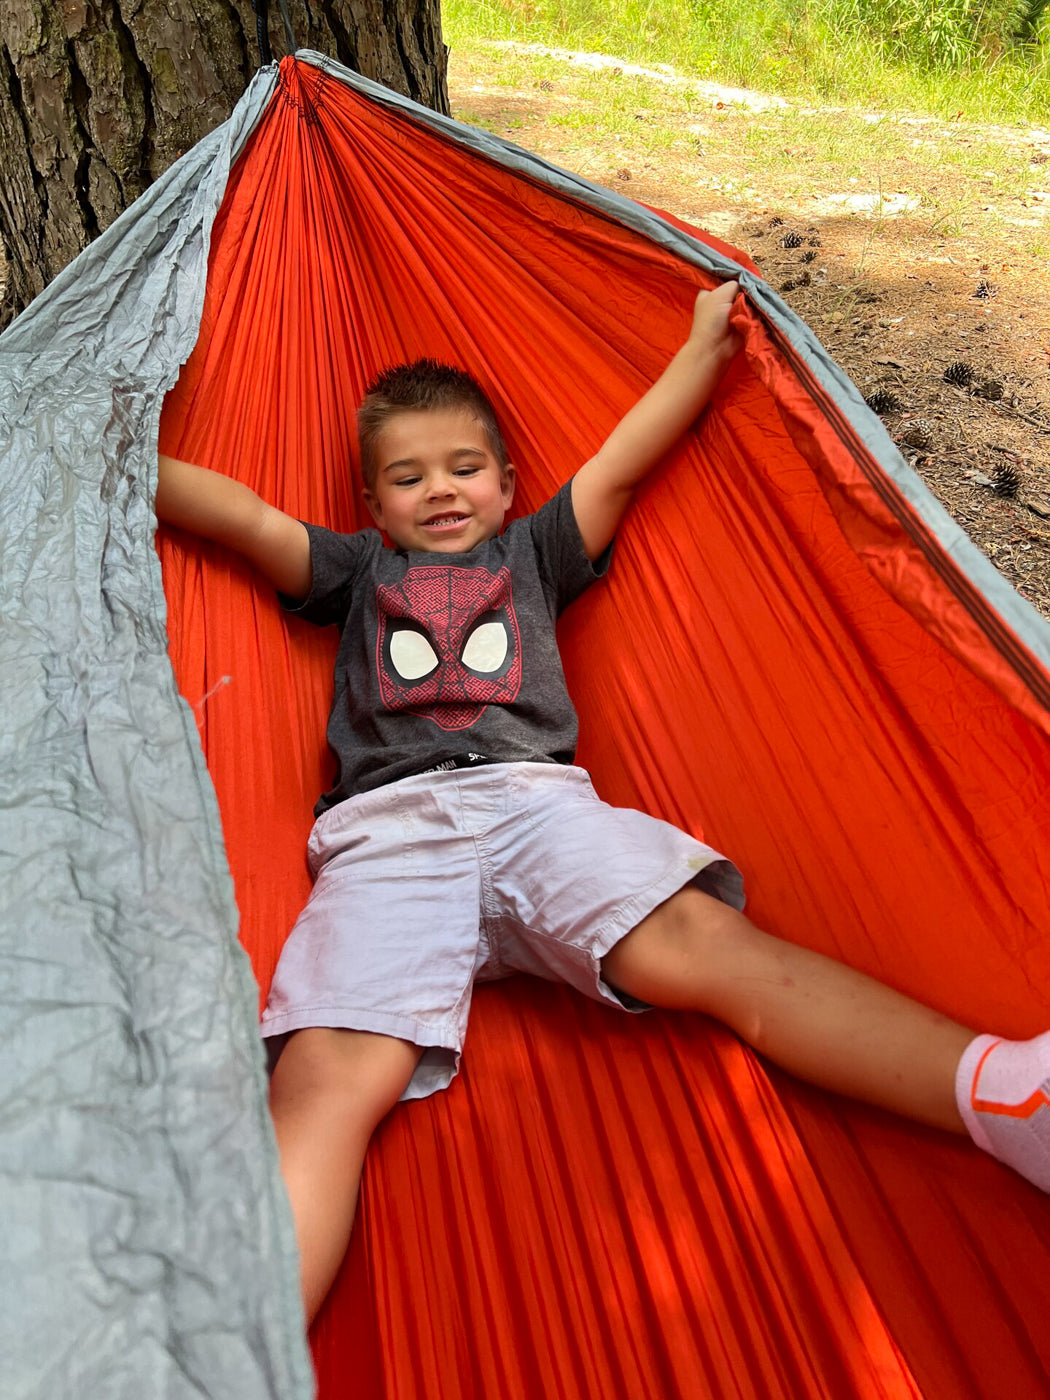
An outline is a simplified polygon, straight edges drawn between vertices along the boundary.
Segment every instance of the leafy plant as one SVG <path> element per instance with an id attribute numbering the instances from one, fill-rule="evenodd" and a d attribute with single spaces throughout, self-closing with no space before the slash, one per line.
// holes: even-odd
<path id="1" fill-rule="evenodd" d="M 973 120 L 1046 122 L 1050 117 L 1050 0 L 768 0 L 760 6 L 749 0 L 555 0 L 443 0 L 443 23 L 447 39 L 510 40 L 612 54 L 647 67 L 669 63 L 681 74 L 771 92 L 820 104 L 842 104 L 892 110 L 911 109 Z"/>
<path id="2" fill-rule="evenodd" d="M 960 69 L 985 57 L 997 56 L 1019 42 L 1023 36 L 1034 38 L 1040 18 L 1050 0 L 815 0 L 814 8 L 823 23 L 841 33 L 862 34 L 901 62 L 919 64 L 932 68 Z"/>

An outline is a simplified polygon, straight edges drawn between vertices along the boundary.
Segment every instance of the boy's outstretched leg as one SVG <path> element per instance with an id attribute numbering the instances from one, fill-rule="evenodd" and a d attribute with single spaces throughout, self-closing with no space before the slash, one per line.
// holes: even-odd
<path id="1" fill-rule="evenodd" d="M 1027 1043 L 993 1042 L 841 963 L 762 932 L 732 908 L 689 886 L 655 910 L 603 958 L 603 976 L 612 986 L 652 1005 L 700 1011 L 719 1019 L 770 1060 L 806 1081 L 954 1132 L 969 1131 L 977 1143 L 1047 1191 L 1050 1186 L 1050 1034 Z"/>
<path id="2" fill-rule="evenodd" d="M 366 1148 L 376 1126 L 399 1099 L 415 1069 L 421 1050 L 409 1042 L 368 1032 L 310 1027 L 290 1036 L 271 1078 L 270 1105 L 278 1142 L 282 1174 L 291 1202 L 300 1254 L 302 1288 L 308 1323 L 312 1322 L 333 1281 L 349 1242 Z"/>

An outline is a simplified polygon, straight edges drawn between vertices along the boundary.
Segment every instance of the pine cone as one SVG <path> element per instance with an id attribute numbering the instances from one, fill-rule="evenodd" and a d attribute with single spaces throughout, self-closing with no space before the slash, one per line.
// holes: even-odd
<path id="1" fill-rule="evenodd" d="M 996 464 L 993 473 L 995 490 L 998 495 L 1009 498 L 1016 497 L 1021 484 L 1021 474 L 1015 466 L 1007 461 Z"/>
<path id="2" fill-rule="evenodd" d="M 999 380 L 989 379 L 979 385 L 975 392 L 979 396 L 989 401 L 1001 401 L 1004 396 L 1004 386 Z"/>
<path id="3" fill-rule="evenodd" d="M 814 261 L 817 256 L 816 252 L 811 249 L 805 251 L 801 254 L 800 261 L 804 263 L 810 263 Z"/>
<path id="4" fill-rule="evenodd" d="M 773 229 L 783 226 L 784 222 L 783 218 L 779 216 L 772 216 L 768 222 L 768 228 Z"/>
<path id="5" fill-rule="evenodd" d="M 782 246 L 787 249 L 791 249 L 803 246 L 804 241 L 803 237 L 795 231 L 790 231 L 785 234 L 781 240 Z"/>
<path id="6" fill-rule="evenodd" d="M 818 236 L 809 237 L 808 243 L 809 247 L 814 248 L 822 247 L 822 241 Z"/>
<path id="7" fill-rule="evenodd" d="M 970 385 L 974 377 L 974 370 L 967 362 L 957 361 L 950 364 L 945 371 L 943 377 L 946 382 L 961 387 L 966 387 Z"/>
<path id="8" fill-rule="evenodd" d="M 920 450 L 927 450 L 932 444 L 935 432 L 934 424 L 925 418 L 916 418 L 907 424 L 901 436 L 900 441 L 907 446 Z"/>
<path id="9" fill-rule="evenodd" d="M 998 291 L 997 286 L 986 279 L 981 279 L 978 283 L 975 291 L 973 294 L 973 299 L 987 299 L 995 297 Z"/>
<path id="10" fill-rule="evenodd" d="M 879 415 L 895 413 L 900 409 L 900 399 L 891 391 L 884 388 L 878 388 L 865 397 L 865 402 L 872 411 Z"/>

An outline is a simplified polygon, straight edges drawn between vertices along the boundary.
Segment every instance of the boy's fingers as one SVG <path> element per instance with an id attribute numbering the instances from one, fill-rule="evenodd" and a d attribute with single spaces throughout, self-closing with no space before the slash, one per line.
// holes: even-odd
<path id="1" fill-rule="evenodd" d="M 734 300 L 740 290 L 739 282 L 735 280 L 730 280 L 713 289 L 699 291 L 697 299 L 698 303 L 710 297 L 730 303 Z"/>

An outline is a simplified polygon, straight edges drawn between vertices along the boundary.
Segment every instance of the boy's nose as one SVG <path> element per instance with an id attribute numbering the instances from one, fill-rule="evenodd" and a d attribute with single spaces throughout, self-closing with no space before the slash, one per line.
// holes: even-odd
<path id="1" fill-rule="evenodd" d="M 428 498 L 433 499 L 455 495 L 455 484 L 450 477 L 432 477 L 429 483 Z"/>

